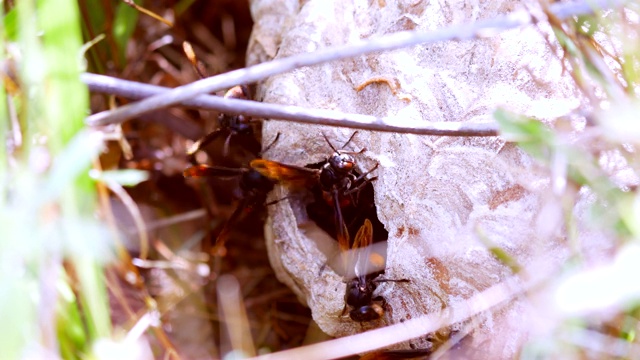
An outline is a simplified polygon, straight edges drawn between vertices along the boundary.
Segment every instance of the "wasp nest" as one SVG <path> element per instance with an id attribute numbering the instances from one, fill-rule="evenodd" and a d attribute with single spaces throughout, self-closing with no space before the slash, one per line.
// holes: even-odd
<path id="1" fill-rule="evenodd" d="M 353 150 L 368 149 L 356 157 L 361 174 L 379 163 L 373 184 L 378 217 L 388 232 L 386 279 L 409 279 L 408 283 L 380 283 L 375 293 L 385 298 L 390 310 L 378 321 L 360 324 L 343 315 L 345 287 L 344 278 L 325 265 L 337 250 L 334 242 L 309 219 L 304 196 L 294 196 L 269 207 L 270 216 L 266 228 L 271 260 L 280 280 L 289 285 L 312 310 L 314 320 L 327 335 L 342 336 L 428 314 L 465 301 L 471 296 L 505 279 L 513 272 L 490 253 L 487 243 L 499 247 L 524 266 L 546 256 L 551 263 L 562 258 L 564 252 L 553 221 L 544 221 L 549 208 L 544 194 L 549 185 L 548 177 L 524 152 L 499 137 L 444 137 L 360 131 L 348 147 Z M 407 124 L 439 121 L 492 122 L 492 112 L 499 106 L 547 120 L 566 113 L 581 104 L 568 78 L 562 75 L 562 66 L 543 38 L 544 30 L 529 27 L 503 32 L 499 36 L 463 42 L 450 41 L 361 56 L 299 69 L 273 77 L 259 85 L 256 100 L 401 119 Z M 467 3 L 462 1 L 442 3 L 423 1 L 254 0 L 252 6 L 255 23 L 248 57 L 250 64 L 285 57 L 400 31 L 424 31 L 489 18 L 524 7 L 517 1 Z M 337 148 L 349 138 L 354 130 L 314 126 L 269 120 L 264 123 L 263 138 L 266 143 L 282 132 L 281 138 L 264 157 L 286 163 L 302 166 L 324 160 L 332 151 L 321 134 L 325 133 Z M 483 345 L 483 353 L 491 358 L 511 357 L 527 333 L 526 312 L 529 305 L 523 300 L 477 318 L 469 336 L 470 342 Z M 270 199 L 286 198 L 287 188 L 277 187 Z M 411 346 L 425 347 L 431 338 L 412 339 Z"/>

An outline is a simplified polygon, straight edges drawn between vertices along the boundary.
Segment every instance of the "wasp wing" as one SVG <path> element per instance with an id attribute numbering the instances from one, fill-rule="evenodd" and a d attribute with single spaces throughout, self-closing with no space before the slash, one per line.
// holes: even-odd
<path id="1" fill-rule="evenodd" d="M 250 162 L 250 166 L 264 176 L 274 181 L 289 187 L 300 188 L 308 188 L 316 185 L 319 180 L 319 171 L 314 169 L 285 164 L 269 160 L 261 159 L 255 159 Z"/>
<path id="2" fill-rule="evenodd" d="M 373 243 L 373 227 L 371 222 L 369 219 L 365 219 L 363 224 L 358 231 L 354 239 L 352 247 L 354 249 L 361 248 L 365 248 L 369 246 Z"/>
<path id="3" fill-rule="evenodd" d="M 232 177 L 239 176 L 248 171 L 248 169 L 244 168 L 232 168 L 216 166 L 212 166 L 200 164 L 201 165 L 195 165 L 188 168 L 183 171 L 183 177 L 203 177 L 207 176 L 220 177 Z"/>
<path id="4" fill-rule="evenodd" d="M 354 239 L 351 255 L 352 255 L 352 260 L 351 264 L 353 264 L 356 276 L 366 276 L 369 272 L 369 265 L 373 239 L 373 227 L 371 221 L 366 218 L 363 224 L 358 231 Z"/>

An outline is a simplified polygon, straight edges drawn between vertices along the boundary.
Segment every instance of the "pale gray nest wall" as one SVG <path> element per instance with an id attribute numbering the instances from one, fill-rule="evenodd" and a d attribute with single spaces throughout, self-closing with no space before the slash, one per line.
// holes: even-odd
<path id="1" fill-rule="evenodd" d="M 392 323 L 442 309 L 443 303 L 456 304 L 512 274 L 508 268 L 497 261 L 479 240 L 479 232 L 525 265 L 547 255 L 552 263 L 562 259 L 566 251 L 559 245 L 560 233 L 539 233 L 539 214 L 550 185 L 547 175 L 522 151 L 498 138 L 427 137 L 403 134 L 360 132 L 352 145 L 355 150 L 366 146 L 368 152 L 358 157 L 360 170 L 367 170 L 377 161 L 381 164 L 374 184 L 379 217 L 390 234 L 386 278 L 410 278 L 410 284 L 381 284 L 377 292 L 388 300 L 393 310 L 383 321 Z M 380 116 L 396 116 L 411 122 L 452 121 L 490 121 L 494 108 L 501 106 L 548 121 L 581 105 L 570 79 L 562 74 L 561 64 L 544 42 L 543 32 L 532 27 L 508 31 L 495 37 L 465 42 L 449 42 L 378 53 L 301 69 L 273 77 L 259 85 L 257 99 L 265 102 L 296 105 Z M 517 1 L 456 2 L 343 0 L 275 1 L 254 0 L 251 6 L 256 23 L 248 57 L 251 64 L 398 31 L 437 29 L 448 25 L 485 19 L 524 7 Z M 329 335 L 340 336 L 361 331 L 360 325 L 339 316 L 343 307 L 344 283 L 336 273 L 319 270 L 327 259 L 308 238 L 299 209 L 292 210 L 289 202 L 283 201 L 271 207 L 267 229 L 271 260 L 281 280 L 291 286 L 312 309 L 314 319 Z M 302 165 L 319 161 L 331 153 L 320 133 L 324 131 L 337 146 L 348 138 L 353 130 L 316 127 L 268 120 L 262 133 L 266 144 L 280 131 L 284 136 L 265 157 L 291 164 Z M 489 354 L 512 355 L 527 330 L 522 328 L 526 303 L 519 303 L 481 319 L 477 343 L 490 339 L 484 346 Z M 386 84 L 375 83 L 358 92 L 353 88 L 371 78 L 383 76 L 398 80 L 400 87 L 396 96 Z M 278 188 L 272 198 L 284 197 L 285 189 Z"/>

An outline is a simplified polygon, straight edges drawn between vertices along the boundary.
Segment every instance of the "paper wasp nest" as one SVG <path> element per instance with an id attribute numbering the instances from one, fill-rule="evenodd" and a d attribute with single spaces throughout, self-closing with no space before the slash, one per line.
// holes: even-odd
<path id="1" fill-rule="evenodd" d="M 345 285 L 341 277 L 323 266 L 327 260 L 304 217 L 304 207 L 295 199 L 270 206 L 266 232 L 271 260 L 280 280 L 288 284 L 311 309 L 319 328 L 333 336 L 342 336 L 442 310 L 445 305 L 457 304 L 511 275 L 511 271 L 489 252 L 479 237 L 480 233 L 524 265 L 546 256 L 550 263 L 561 260 L 564 253 L 554 221 L 560 222 L 560 213 L 549 222 L 540 214 L 549 214 L 544 194 L 549 192 L 549 179 L 522 150 L 498 137 L 443 137 L 359 131 L 350 148 L 369 150 L 356 158 L 361 172 L 380 162 L 374 187 L 378 216 L 389 233 L 386 279 L 410 279 L 411 283 L 382 283 L 375 292 L 386 299 L 393 311 L 385 315 L 384 321 L 361 325 L 341 315 L 344 304 Z M 531 27 L 508 31 L 491 38 L 460 42 L 450 41 L 373 54 L 299 69 L 271 78 L 258 86 L 257 101 L 401 118 L 415 123 L 441 121 L 491 122 L 494 109 L 499 106 L 544 119 L 553 119 L 581 105 L 569 78 L 562 75 L 562 66 L 543 40 L 544 31 Z M 477 21 L 524 8 L 519 2 L 467 2 L 315 0 L 260 1 L 251 2 L 255 23 L 248 56 L 249 65 L 399 31 L 436 29 L 454 24 Z M 322 131 L 339 147 L 354 131 L 347 129 L 320 127 L 271 120 L 264 123 L 263 140 L 267 144 L 279 131 L 283 136 L 264 158 L 301 166 L 323 160 L 332 152 L 322 136 Z M 482 343 L 483 356 L 495 358 L 512 357 L 526 334 L 525 313 L 526 303 L 520 302 L 479 318 L 470 338 L 475 345 Z M 375 78 L 385 78 L 398 87 L 392 90 L 386 82 L 375 82 L 358 91 L 357 86 Z M 287 194 L 285 188 L 277 187 L 270 199 L 282 198 Z M 410 341 L 417 347 L 426 346 L 424 338 Z"/>

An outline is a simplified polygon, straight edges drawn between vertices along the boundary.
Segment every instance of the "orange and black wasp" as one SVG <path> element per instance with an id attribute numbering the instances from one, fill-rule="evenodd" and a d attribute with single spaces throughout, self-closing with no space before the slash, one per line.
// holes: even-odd
<path id="1" fill-rule="evenodd" d="M 265 204 L 267 194 L 275 187 L 273 182 L 256 171 L 248 168 L 232 168 L 199 164 L 187 168 L 183 173 L 184 177 L 206 177 L 229 178 L 235 177 L 239 178 L 238 192 L 237 196 L 240 200 L 232 214 L 226 221 L 216 239 L 213 253 L 221 253 L 218 251 L 224 249 L 224 245 L 228 237 L 232 225 L 236 224 L 243 215 L 246 215 L 257 207 Z"/>
<path id="2" fill-rule="evenodd" d="M 226 158 L 229 153 L 230 142 L 232 137 L 241 138 L 239 143 L 243 151 L 248 151 L 252 158 L 261 156 L 261 144 L 255 136 L 252 119 L 241 114 L 235 115 L 220 113 L 218 117 L 218 128 L 198 140 L 187 149 L 187 158 L 192 165 L 183 172 L 183 177 L 198 177 L 237 178 L 239 183 L 234 195 L 240 200 L 234 211 L 224 224 L 215 241 L 214 254 L 221 254 L 231 229 L 241 218 L 265 203 L 267 194 L 273 189 L 274 182 L 263 176 L 258 172 L 248 167 L 228 167 L 212 165 L 199 164 L 196 158 L 196 153 L 226 134 L 226 138 L 223 147 L 223 154 Z M 202 78 L 206 77 L 204 66 L 196 57 L 191 45 L 186 40 L 183 44 L 183 49 L 198 75 Z M 250 99 L 248 87 L 244 85 L 238 85 L 225 92 L 224 98 L 245 99 Z M 268 150 L 278 139 L 279 133 L 273 141 L 264 151 Z"/>
<path id="3" fill-rule="evenodd" d="M 235 209 L 216 238 L 215 245 L 213 253 L 215 254 L 224 249 L 224 245 L 228 237 L 232 225 L 235 225 L 243 215 L 245 216 L 257 207 L 265 205 L 267 195 L 273 188 L 276 183 L 252 168 L 240 167 L 235 168 L 201 164 L 196 164 L 184 170 L 183 177 L 205 177 L 228 178 L 238 178 L 239 180 L 236 196 L 240 200 Z M 279 133 L 270 145 L 266 147 L 264 151 L 268 151 L 279 138 L 280 134 Z"/>
<path id="4" fill-rule="evenodd" d="M 373 168 L 362 174 L 358 174 L 355 169 L 356 163 L 354 155 L 363 153 L 366 149 L 356 152 L 336 149 L 323 133 L 325 139 L 333 151 L 333 154 L 323 161 L 306 167 L 295 166 L 264 159 L 255 159 L 251 161 L 250 166 L 269 179 L 289 186 L 306 188 L 312 190 L 316 187 L 320 188 L 324 201 L 332 206 L 334 215 L 334 222 L 336 230 L 336 234 L 341 250 L 346 251 L 349 247 L 349 240 L 348 229 L 342 213 L 343 208 L 350 206 L 355 207 L 359 191 L 369 182 L 374 181 L 376 177 L 368 178 L 366 177 L 378 167 L 377 163 Z M 343 147 L 347 146 L 357 132 L 349 138 Z"/>
<path id="5" fill-rule="evenodd" d="M 386 306 L 386 300 L 381 296 L 373 296 L 378 284 L 382 282 L 407 282 L 410 280 L 402 279 L 398 280 L 384 279 L 378 278 L 384 271 L 384 259 L 380 256 L 375 256 L 372 251 L 373 237 L 373 227 L 370 219 L 365 219 L 364 223 L 358 231 L 354 239 L 351 252 L 343 252 L 343 261 L 348 265 L 352 265 L 354 277 L 347 281 L 345 296 L 345 305 L 342 315 L 345 315 L 349 307 L 349 317 L 353 320 L 361 323 L 376 320 L 383 316 Z"/>

